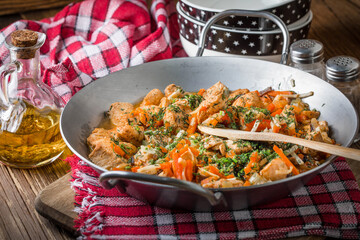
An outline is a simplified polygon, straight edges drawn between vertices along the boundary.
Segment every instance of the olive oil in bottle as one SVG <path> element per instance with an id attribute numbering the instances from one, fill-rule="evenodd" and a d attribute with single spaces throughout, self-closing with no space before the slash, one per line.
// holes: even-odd
<path id="1" fill-rule="evenodd" d="M 20 167 L 34 167 L 40 164 L 42 165 L 48 162 L 55 160 L 64 150 L 66 146 L 61 136 L 59 129 L 59 125 L 60 113 L 54 110 L 50 110 L 43 113 L 30 104 L 26 104 L 26 109 L 23 115 L 21 123 L 16 132 L 12 132 L 4 131 L 0 132 L 0 161 L 10 166 Z"/>

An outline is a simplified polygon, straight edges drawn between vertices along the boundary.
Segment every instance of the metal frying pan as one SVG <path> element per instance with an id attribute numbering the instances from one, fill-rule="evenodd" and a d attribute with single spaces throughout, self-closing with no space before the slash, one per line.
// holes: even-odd
<path id="1" fill-rule="evenodd" d="M 88 158 L 89 150 L 86 144 L 86 140 L 94 128 L 99 125 L 112 102 L 121 101 L 134 103 L 138 102 L 153 88 L 163 89 L 171 83 L 182 86 L 185 91 L 196 91 L 202 88 L 207 88 L 220 81 L 233 90 L 240 88 L 247 88 L 251 90 L 260 90 L 270 86 L 276 89 L 291 90 L 301 93 L 313 91 L 314 95 L 305 101 L 321 112 L 321 119 L 326 119 L 331 129 L 332 137 L 343 146 L 350 146 L 358 129 L 358 118 L 355 110 L 350 102 L 343 94 L 330 84 L 312 75 L 284 65 L 258 60 L 233 57 L 199 57 L 195 58 L 183 58 L 166 60 L 148 63 L 120 71 L 98 80 L 92 83 L 73 96 L 66 106 L 61 116 L 60 129 L 65 142 L 74 153 L 101 174 L 100 180 L 107 189 L 116 186 L 121 192 L 125 192 L 139 199 L 154 205 L 171 208 L 181 208 L 200 211 L 212 209 L 239 209 L 280 199 L 296 189 L 306 183 L 334 160 L 335 156 L 331 156 L 321 165 L 309 171 L 296 176 L 273 182 L 260 185 L 236 188 L 216 189 L 205 189 L 195 183 L 169 178 L 123 171 L 108 171 L 92 163 Z M 226 11 L 220 16 L 216 15 L 210 22 L 214 22 L 224 15 L 245 15 L 268 18 L 280 25 L 282 30 L 286 32 L 286 26 L 276 17 L 267 13 L 243 11 Z M 289 35 L 285 33 L 283 57 L 285 61 Z M 209 25 L 204 27 L 203 32 L 207 31 Z M 204 44 L 204 38 L 199 42 Z"/>

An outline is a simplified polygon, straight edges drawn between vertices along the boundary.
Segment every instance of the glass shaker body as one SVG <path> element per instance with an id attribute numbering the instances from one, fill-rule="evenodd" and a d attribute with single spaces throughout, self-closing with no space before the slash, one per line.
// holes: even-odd
<path id="1" fill-rule="evenodd" d="M 304 39 L 298 41 L 294 43 L 290 46 L 290 63 L 289 65 L 293 67 L 309 73 L 314 75 L 322 79 L 325 79 L 325 64 L 323 60 L 323 44 L 318 41 L 310 39 Z"/>
<path id="2" fill-rule="evenodd" d="M 307 72 L 316 76 L 322 79 L 325 79 L 325 63 L 322 61 L 318 62 L 309 64 L 297 63 L 291 62 L 290 65 L 291 66 L 300 70 Z"/>
<path id="3" fill-rule="evenodd" d="M 37 40 L 34 45 L 22 47 L 14 45 L 10 35 L 6 40 L 6 46 L 10 52 L 11 63 L 1 67 L 1 74 L 0 105 L 0 162 L 13 167 L 26 168 L 38 167 L 56 160 L 62 153 L 66 146 L 61 137 L 59 126 L 60 115 L 64 105 L 61 98 L 46 85 L 41 80 L 40 72 L 39 49 L 44 43 L 46 38 L 45 34 L 30 31 L 34 34 L 37 34 Z"/>
<path id="4" fill-rule="evenodd" d="M 358 114 L 360 113 L 360 82 L 359 75 L 360 65 L 359 61 L 355 58 L 347 56 L 338 56 L 332 58 L 327 61 L 326 66 L 326 80 L 331 84 L 337 88 L 350 100 Z"/>

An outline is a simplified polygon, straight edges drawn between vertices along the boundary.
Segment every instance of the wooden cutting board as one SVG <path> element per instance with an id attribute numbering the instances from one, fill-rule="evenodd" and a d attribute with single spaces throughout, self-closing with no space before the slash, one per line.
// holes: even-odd
<path id="1" fill-rule="evenodd" d="M 74 198 L 75 194 L 70 185 L 70 181 L 71 175 L 68 173 L 43 189 L 38 195 L 35 200 L 35 208 L 39 214 L 48 219 L 54 222 L 70 232 L 75 235 L 79 235 L 73 226 L 74 224 L 74 220 L 77 216 L 77 214 L 74 210 Z"/>

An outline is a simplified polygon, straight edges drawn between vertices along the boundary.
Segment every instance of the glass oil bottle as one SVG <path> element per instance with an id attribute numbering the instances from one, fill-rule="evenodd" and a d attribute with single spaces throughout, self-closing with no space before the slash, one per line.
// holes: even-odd
<path id="1" fill-rule="evenodd" d="M 0 67 L 1 78 L 0 101 L 0 162 L 9 166 L 21 168 L 31 168 L 40 166 L 52 162 L 60 156 L 66 147 L 60 133 L 59 126 L 60 115 L 64 105 L 61 98 L 46 85 L 41 81 L 40 72 L 39 49 L 44 43 L 46 38 L 45 34 L 28 30 L 17 30 L 7 37 L 5 45 L 10 50 L 11 63 Z"/>

